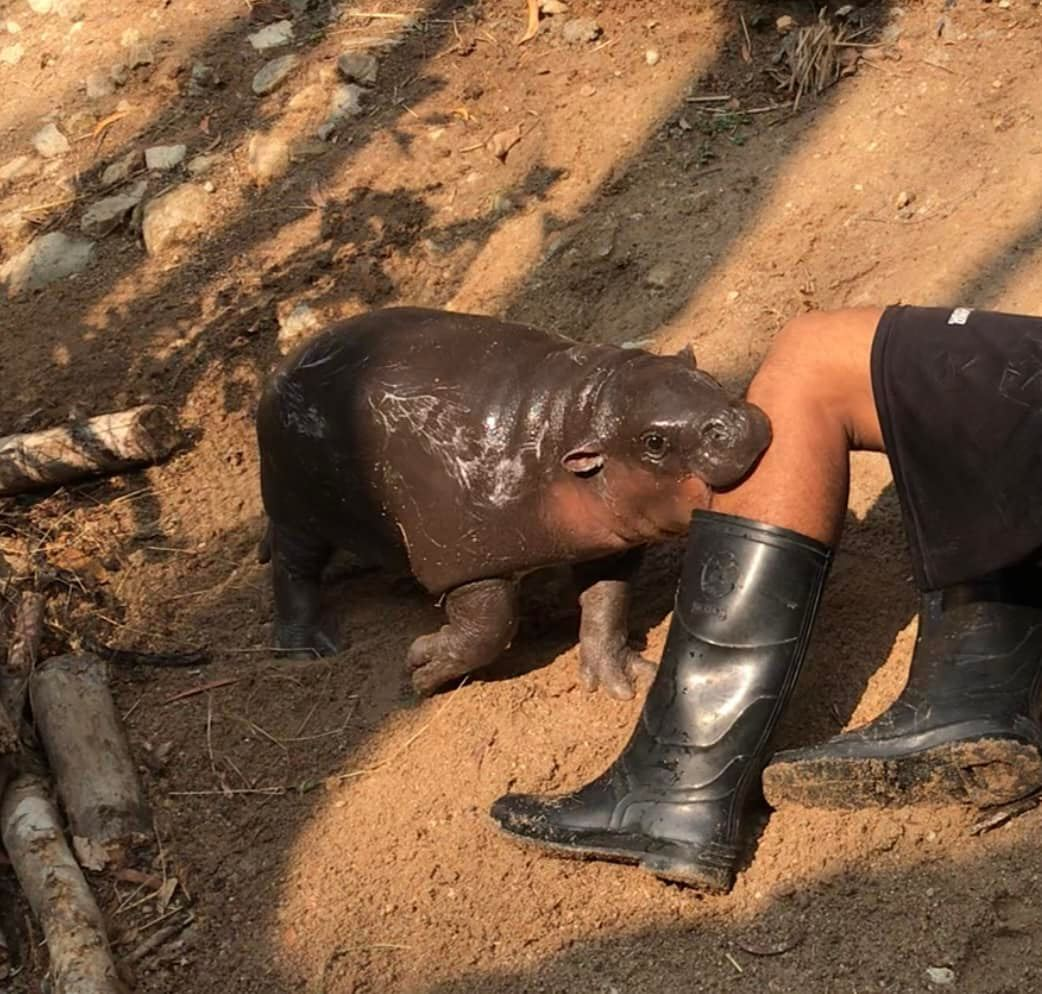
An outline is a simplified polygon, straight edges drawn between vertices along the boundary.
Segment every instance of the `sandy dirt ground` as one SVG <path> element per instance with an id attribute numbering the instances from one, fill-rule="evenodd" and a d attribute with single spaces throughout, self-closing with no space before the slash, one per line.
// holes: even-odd
<path id="1" fill-rule="evenodd" d="M 770 814 L 730 896 L 700 897 L 623 867 L 552 860 L 514 847 L 493 832 L 485 811 L 507 789 L 569 790 L 614 759 L 641 706 L 583 694 L 576 676 L 577 611 L 565 577 L 553 571 L 528 582 L 522 631 L 503 660 L 459 688 L 421 703 L 408 688 L 402 659 L 412 638 L 440 623 L 436 605 L 398 580 L 342 566 L 328 600 L 351 646 L 336 658 L 307 664 L 272 658 L 270 576 L 254 555 L 263 528 L 252 418 L 260 384 L 291 332 L 290 311 L 322 321 L 397 302 L 482 311 L 591 340 L 673 349 L 690 340 L 704 367 L 741 390 L 783 322 L 806 309 L 903 302 L 1042 312 L 1042 8 L 1028 0 L 914 0 L 855 9 L 857 65 L 831 89 L 793 104 L 772 75 L 782 15 L 813 24 L 812 4 L 573 0 L 522 47 L 522 0 L 315 2 L 10 0 L 0 5 L 0 266 L 50 231 L 78 237 L 84 213 L 105 196 L 105 168 L 130 170 L 117 191 L 146 180 L 145 203 L 188 185 L 196 215 L 175 242 L 145 248 L 137 216 L 99 237 L 81 273 L 0 302 L 0 435 L 149 401 L 170 405 L 191 434 L 190 445 L 161 467 L 0 504 L 1 591 L 6 604 L 30 582 L 48 591 L 49 653 L 93 642 L 159 653 L 206 647 L 214 660 L 200 669 L 119 668 L 113 681 L 155 815 L 156 847 L 148 870 L 179 883 L 162 897 L 104 874 L 92 876 L 121 958 L 170 923 L 186 927 L 125 969 L 141 994 L 305 991 L 309 994 L 637 993 L 754 991 L 854 994 L 933 991 L 939 977 L 972 994 L 1031 991 L 1042 983 L 1037 810 L 983 835 L 970 834 L 978 814 L 957 807 L 841 813 L 785 809 Z M 914 637 L 916 600 L 886 458 L 856 456 L 848 526 L 783 744 L 813 741 L 879 713 L 901 687 Z M 679 550 L 660 549 L 643 568 L 633 633 L 656 659 L 665 637 Z M 43 991 L 47 953 L 5 866 L 0 868 L 0 921 L 21 948 L 12 994 Z M 347 51 L 374 53 L 379 71 L 365 91 L 338 92 L 337 58 Z M 266 60 L 295 54 L 290 75 L 265 96 L 250 85 Z M 185 145 L 185 161 L 166 172 L 145 168 L 144 148 Z M 288 20 L 289 43 L 259 53 L 247 36 Z M 42 158 L 32 140 L 49 123 L 68 139 L 63 154 Z M 521 129 L 503 162 L 484 147 L 490 136 Z M 594 18 L 597 37 L 568 43 L 568 20 Z M 332 100 L 352 105 L 322 140 Z"/>

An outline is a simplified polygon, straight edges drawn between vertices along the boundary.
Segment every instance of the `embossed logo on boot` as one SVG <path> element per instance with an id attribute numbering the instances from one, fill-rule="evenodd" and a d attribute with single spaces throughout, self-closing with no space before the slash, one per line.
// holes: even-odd
<path id="1" fill-rule="evenodd" d="M 739 565 L 733 554 L 726 552 L 710 554 L 702 569 L 700 579 L 700 584 L 703 595 L 710 600 L 718 600 L 729 594 L 734 590 L 740 575 Z"/>

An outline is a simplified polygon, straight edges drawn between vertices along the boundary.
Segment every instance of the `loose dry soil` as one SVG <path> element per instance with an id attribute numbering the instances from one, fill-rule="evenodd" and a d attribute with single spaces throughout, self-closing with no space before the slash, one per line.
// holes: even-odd
<path id="1" fill-rule="evenodd" d="M 551 18 L 534 40 L 518 48 L 526 12 L 522 0 L 347 4 L 65 0 L 47 14 L 12 0 L 0 12 L 21 29 L 0 39 L 24 49 L 16 66 L 0 62 L 0 166 L 24 153 L 35 165 L 0 188 L 0 264 L 46 230 L 76 233 L 106 165 L 149 146 L 180 144 L 214 156 L 206 231 L 189 245 L 149 257 L 132 225 L 101 239 L 88 271 L 0 306 L 0 435 L 152 400 L 170 405 L 193 436 L 186 450 L 152 470 L 0 505 L 5 598 L 31 580 L 51 592 L 49 652 L 91 641 L 157 652 L 207 647 L 214 661 L 201 669 L 119 668 L 114 685 L 153 808 L 161 851 L 147 869 L 181 882 L 169 904 L 110 876 L 93 877 L 121 956 L 163 926 L 195 916 L 187 930 L 130 966 L 141 994 L 293 991 L 386 994 L 757 992 L 849 993 L 929 991 L 952 970 L 954 990 L 984 994 L 1036 990 L 1042 980 L 1040 810 L 973 837 L 974 813 L 954 807 L 837 814 L 792 809 L 772 813 L 732 895 L 703 898 L 619 866 L 554 861 L 514 847 L 494 833 L 484 812 L 507 789 L 564 790 L 584 782 L 614 757 L 640 707 L 582 693 L 576 679 L 574 603 L 559 575 L 532 584 L 520 638 L 495 669 L 431 701 L 417 702 L 402 673 L 409 640 L 439 623 L 436 606 L 396 580 L 343 567 L 329 599 L 352 646 L 332 661 L 289 663 L 271 658 L 269 573 L 254 560 L 262 523 L 251 417 L 261 380 L 277 356 L 278 317 L 304 300 L 324 319 L 398 301 L 488 312 L 589 339 L 673 348 L 690 339 L 705 367 L 741 389 L 783 321 L 804 309 L 900 301 L 1042 312 L 1042 9 L 1027 0 L 918 0 L 865 6 L 858 71 L 791 113 L 769 75 L 783 13 L 811 23 L 811 4 L 571 0 L 571 14 L 597 18 L 601 38 L 567 46 Z M 784 743 L 815 740 L 880 712 L 900 687 L 914 635 L 915 596 L 885 458 L 856 457 L 848 529 Z M 380 55 L 379 76 L 360 113 L 318 143 L 341 52 L 366 46 Z M 657 657 L 666 631 L 678 550 L 664 549 L 645 570 L 633 626 Z M 267 97 L 251 93 L 252 74 L 284 49 L 254 53 L 245 36 L 281 18 L 293 19 L 297 69 Z M 20 936 L 25 965 L 8 989 L 42 991 L 47 955 L 5 868 L 0 868 L 6 928 Z M 126 58 L 129 28 L 154 56 L 110 96 L 89 102 L 82 81 Z M 250 174 L 249 140 L 259 133 L 287 143 L 277 176 L 259 185 Z M 36 162 L 30 139 L 50 115 L 72 142 L 55 165 Z M 501 163 L 481 144 L 519 125 L 523 137 Z M 149 198 L 186 178 L 177 172 L 149 176 Z M 192 64 L 212 66 L 220 84 L 191 85 Z"/>

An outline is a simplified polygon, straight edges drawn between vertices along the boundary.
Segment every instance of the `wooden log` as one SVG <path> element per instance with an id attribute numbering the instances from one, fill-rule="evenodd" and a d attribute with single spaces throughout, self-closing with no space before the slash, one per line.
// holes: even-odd
<path id="1" fill-rule="evenodd" d="M 124 728 L 109 689 L 107 665 L 91 654 L 55 656 L 37 667 L 30 681 L 31 705 L 39 737 L 53 773 L 78 854 L 92 853 L 90 868 L 99 868 L 95 863 L 122 863 L 130 847 L 151 837 L 151 816 L 140 786 Z"/>
<path id="2" fill-rule="evenodd" d="M 0 668 L 0 703 L 19 731 L 23 719 L 29 678 L 38 658 L 43 631 L 45 600 L 42 595 L 31 591 L 23 591 L 20 597 L 6 661 Z"/>
<path id="3" fill-rule="evenodd" d="M 145 405 L 130 410 L 99 416 L 83 421 L 34 433 L 12 435 L 0 438 L 0 496 L 11 495 L 38 488 L 63 484 L 96 475 L 110 474 L 164 459 L 182 442 L 183 436 L 167 409 L 153 405 Z"/>
<path id="4" fill-rule="evenodd" d="M 44 933 L 47 943 L 54 994 L 126 994 L 126 990 L 117 973 L 105 932 L 103 919 L 85 879 L 63 837 L 58 813 L 49 795 L 46 781 L 30 773 L 18 777 L 8 788 L 0 805 L 0 835 L 22 889 Z"/>

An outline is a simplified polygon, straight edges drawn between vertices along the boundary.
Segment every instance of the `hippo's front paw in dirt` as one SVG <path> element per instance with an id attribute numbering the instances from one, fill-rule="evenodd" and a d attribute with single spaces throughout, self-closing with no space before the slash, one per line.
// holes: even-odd
<path id="1" fill-rule="evenodd" d="M 335 639 L 320 628 L 312 626 L 290 625 L 276 625 L 275 640 L 277 654 L 284 657 L 304 659 L 326 657 L 335 655 L 341 650 Z"/>
<path id="2" fill-rule="evenodd" d="M 476 667 L 461 659 L 454 649 L 455 638 L 443 628 L 440 632 L 421 636 L 414 641 L 407 654 L 407 666 L 415 691 L 421 696 L 430 696 L 446 684 L 467 674 Z"/>
<path id="3" fill-rule="evenodd" d="M 627 645 L 600 645 L 582 645 L 580 649 L 579 678 L 584 690 L 591 693 L 601 688 L 611 697 L 617 700 L 631 700 L 634 696 L 638 680 L 642 677 L 652 678 L 658 668 L 638 652 Z"/>

